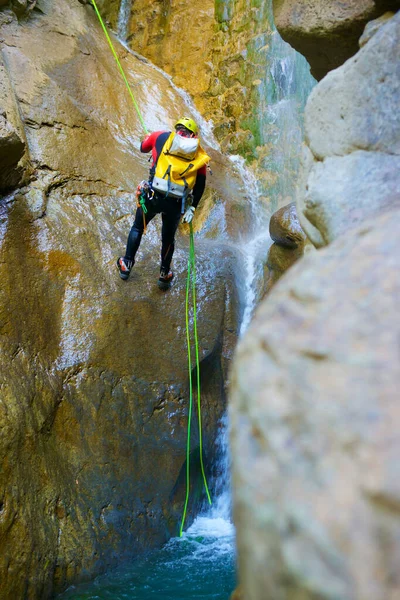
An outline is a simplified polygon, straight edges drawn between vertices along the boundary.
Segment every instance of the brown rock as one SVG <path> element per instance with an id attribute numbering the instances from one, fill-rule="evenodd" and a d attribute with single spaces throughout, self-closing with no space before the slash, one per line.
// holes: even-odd
<path id="1" fill-rule="evenodd" d="M 7 65 L 6 48 L 4 48 L 0 57 L 0 174 L 0 193 L 6 193 L 25 181 L 31 169 L 29 164 L 25 132 L 21 119 L 21 115 L 17 104 L 10 79 Z M 3 22 L 7 25 L 15 21 L 15 17 L 12 16 Z"/>
<path id="2" fill-rule="evenodd" d="M 230 600 L 245 600 L 241 586 L 238 586 L 233 592 L 230 598 Z"/>
<path id="3" fill-rule="evenodd" d="M 266 264 L 264 296 L 280 278 L 297 260 L 303 256 L 305 248 L 312 249 L 305 234 L 300 225 L 297 215 L 295 202 L 292 202 L 275 212 L 270 219 L 269 230 L 271 238 L 274 242 L 269 249 Z"/>
<path id="4" fill-rule="evenodd" d="M 326 2 L 319 0 L 273 0 L 276 27 L 284 40 L 291 44 L 295 49 L 305 56 L 311 66 L 311 71 L 314 77 L 318 80 L 325 76 L 327 72 L 338 67 L 357 52 L 359 39 L 367 22 L 380 16 L 383 12 L 398 9 L 400 5 L 399 0 L 334 0 L 330 2 Z"/>
<path id="5" fill-rule="evenodd" d="M 304 245 L 307 239 L 298 219 L 297 215 L 295 202 L 290 203 L 275 212 L 270 219 L 269 230 L 270 235 L 273 241 L 282 246 L 293 249 L 299 248 L 301 249 Z"/>
<path id="6" fill-rule="evenodd" d="M 0 390 L 0 490 L 0 575 L 2 600 L 28 597 L 46 600 L 72 582 L 95 575 L 164 542 L 178 530 L 184 498 L 188 396 L 188 371 L 185 335 L 185 295 L 188 240 L 183 234 L 178 237 L 174 265 L 176 277 L 172 289 L 165 295 L 157 289 L 160 221 L 151 223 L 129 282 L 120 281 L 114 261 L 123 250 L 132 220 L 136 185 L 148 172 L 147 157 L 138 153 L 142 129 L 92 8 L 74 0 L 54 0 L 31 20 L 10 22 L 2 27 L 4 69 L 12 85 L 5 97 L 12 98 L 25 129 L 14 128 L 29 149 L 32 167 L 31 182 L 0 202 Z M 197 297 L 205 461 L 208 472 L 212 469 L 218 421 L 225 407 L 225 377 L 236 338 L 237 317 L 228 250 L 220 245 L 211 251 L 205 239 L 196 237 Z M 166 116 L 165 106 L 173 105 L 178 114 L 187 112 L 187 107 L 164 76 L 114 42 L 144 116 L 157 130 L 172 125 L 173 115 Z M 188 525 L 196 512 L 201 495 L 201 479 L 195 474 L 198 462 L 198 432 L 194 425 L 192 441 L 193 479 Z M 224 181 L 230 179 L 225 159 L 215 151 L 215 175 L 210 181 L 222 204 Z M 158 92 L 149 98 L 148 87 Z"/>
<path id="7" fill-rule="evenodd" d="M 398 565 L 400 558 L 400 490 L 396 474 L 400 449 L 399 435 L 400 417 L 398 401 L 400 323 L 398 318 L 400 251 L 398 228 L 400 213 L 396 211 L 382 216 L 354 231 L 351 238 L 341 237 L 326 248 L 305 258 L 292 269 L 290 277 L 283 278 L 260 307 L 237 352 L 233 371 L 230 410 L 232 433 L 234 517 L 237 528 L 239 575 L 246 596 L 255 600 L 282 598 L 361 600 L 394 600 L 400 596 Z"/>
<path id="8" fill-rule="evenodd" d="M 285 247 L 273 242 L 268 252 L 265 268 L 264 279 L 265 283 L 263 292 L 263 296 L 270 291 L 275 284 L 281 277 L 303 254 L 303 249 L 294 249 Z"/>

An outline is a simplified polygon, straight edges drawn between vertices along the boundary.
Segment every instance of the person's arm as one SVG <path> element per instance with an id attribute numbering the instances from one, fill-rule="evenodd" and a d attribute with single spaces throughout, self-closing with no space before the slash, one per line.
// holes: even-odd
<path id="1" fill-rule="evenodd" d="M 198 170 L 196 181 L 193 190 L 193 199 L 192 206 L 196 209 L 204 192 L 206 181 L 206 166 L 205 166 Z"/>
<path id="2" fill-rule="evenodd" d="M 140 147 L 140 151 L 144 153 L 147 153 L 151 151 L 155 145 L 157 137 L 163 132 L 157 131 L 159 132 L 154 132 L 147 134 L 145 138 L 143 140 Z"/>

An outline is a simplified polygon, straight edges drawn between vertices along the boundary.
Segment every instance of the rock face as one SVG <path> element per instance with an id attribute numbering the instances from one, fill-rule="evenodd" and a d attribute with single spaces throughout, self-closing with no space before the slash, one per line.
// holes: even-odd
<path id="1" fill-rule="evenodd" d="M 240 576 L 246 600 L 293 598 L 328 600 L 394 599 L 400 597 L 398 566 L 400 555 L 400 493 L 397 474 L 398 469 L 400 413 L 398 408 L 399 348 L 400 323 L 398 317 L 400 246 L 398 232 L 399 210 L 383 215 L 353 232 L 351 237 L 342 237 L 326 248 L 303 259 L 278 283 L 260 307 L 248 332 L 239 346 L 233 371 L 230 415 L 232 427 L 234 514 L 237 530 Z"/>
<path id="2" fill-rule="evenodd" d="M 18 22 L 9 10 L 2 13 L 2 81 L 10 81 L 3 125 L 5 141 L 10 172 L 17 170 L 21 161 L 27 160 L 24 185 L 0 200 L 0 268 L 2 284 L 0 292 L 0 490 L 0 572 L 2 600 L 21 598 L 49 598 L 68 584 L 89 577 L 147 549 L 159 546 L 177 531 L 183 507 L 188 394 L 184 304 L 188 239 L 182 234 L 178 239 L 175 262 L 176 282 L 168 294 L 163 295 L 157 287 L 160 224 L 152 223 L 141 247 L 133 275 L 127 283 L 119 280 L 114 261 L 123 252 L 134 209 L 132 196 L 138 182 L 148 174 L 147 158 L 138 152 L 142 129 L 91 6 L 74 0 L 40 0 L 30 19 Z M 196 236 L 199 325 L 205 460 L 208 471 L 212 469 L 215 437 L 225 400 L 224 381 L 236 335 L 236 296 L 229 283 L 230 253 L 221 246 L 210 252 L 205 239 Z M 189 111 L 162 73 L 115 44 L 149 129 L 170 127 L 174 117 L 163 107 L 173 105 L 178 115 Z M 210 207 L 216 194 L 222 204 L 227 173 L 223 158 L 211 150 L 215 159 L 214 185 L 203 204 Z M 193 517 L 201 499 L 200 479 L 193 478 L 190 513 Z M 192 451 L 194 474 L 198 453 L 198 433 L 194 427 Z"/>
<path id="3" fill-rule="evenodd" d="M 130 47 L 144 56 L 171 75 L 175 84 L 189 92 L 201 114 L 213 122 L 214 133 L 224 151 L 242 156 L 259 166 L 257 178 L 266 179 L 264 191 L 270 187 L 277 173 L 271 167 L 271 140 L 279 135 L 279 123 L 273 105 L 281 100 L 280 94 L 284 83 L 293 89 L 298 88 L 307 80 L 311 89 L 313 80 L 309 75 L 309 69 L 300 55 L 294 72 L 287 72 L 288 64 L 274 66 L 278 55 L 284 61 L 291 49 L 276 48 L 276 32 L 272 26 L 270 4 L 265 2 L 242 0 L 206 0 L 200 4 L 181 0 L 175 0 L 167 5 L 161 0 L 150 3 L 146 0 L 135 0 L 132 5 L 127 32 L 127 41 Z M 115 29 L 117 25 L 115 2 L 104 2 L 104 8 Z"/>
<path id="4" fill-rule="evenodd" d="M 273 0 L 275 24 L 282 37 L 297 50 L 306 57 L 311 66 L 311 71 L 314 77 L 318 80 L 325 76 L 327 72 L 338 67 L 357 52 L 359 39 L 367 22 L 380 16 L 386 11 L 397 10 L 400 6 L 399 0 L 335 0 L 328 2 L 321 0 Z"/>
<path id="5" fill-rule="evenodd" d="M 323 246 L 368 218 L 399 205 L 400 174 L 400 115 L 398 109 L 400 97 L 399 85 L 400 43 L 400 12 L 370 31 L 360 51 L 344 65 L 326 76 L 312 92 L 306 107 L 305 118 L 306 147 L 303 158 L 303 169 L 297 196 L 298 215 L 303 228 L 315 245 Z"/>

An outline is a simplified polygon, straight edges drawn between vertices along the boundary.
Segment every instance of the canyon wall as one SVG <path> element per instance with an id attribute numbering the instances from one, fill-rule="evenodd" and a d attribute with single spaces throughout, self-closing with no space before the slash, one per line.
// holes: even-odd
<path id="1" fill-rule="evenodd" d="M 326 56 L 319 32 L 333 29 L 332 15 L 341 15 L 345 7 L 359 10 L 362 3 L 327 2 L 275 1 L 278 29 L 283 18 L 292 16 L 292 27 L 299 27 L 299 50 L 306 37 L 303 29 L 310 26 L 309 12 L 322 23 L 307 40 L 306 57 L 319 56 L 321 73 L 328 73 L 312 91 L 305 110 L 305 143 L 296 201 L 299 220 L 310 240 L 321 249 L 303 258 L 280 279 L 260 306 L 235 356 L 230 403 L 234 515 L 237 528 L 239 575 L 245 600 L 300 598 L 304 600 L 394 600 L 400 593 L 397 565 L 399 558 L 400 497 L 397 482 L 398 433 L 399 420 L 397 384 L 399 379 L 398 260 L 399 183 L 400 13 L 380 13 L 378 3 L 369 3 L 374 10 L 367 14 L 379 17 L 360 31 L 358 16 L 346 24 L 361 34 L 358 51 L 337 47 L 333 56 Z M 346 62 L 331 70 L 340 55 Z"/>

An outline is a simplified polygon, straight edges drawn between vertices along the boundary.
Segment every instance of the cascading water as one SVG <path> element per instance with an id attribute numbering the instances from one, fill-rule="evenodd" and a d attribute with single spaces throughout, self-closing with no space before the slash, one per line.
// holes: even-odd
<path id="1" fill-rule="evenodd" d="M 128 36 L 129 26 L 129 21 L 132 5 L 132 0 L 121 0 L 118 16 L 117 27 L 117 35 L 121 41 L 126 42 Z"/>
<path id="2" fill-rule="evenodd" d="M 232 164 L 242 179 L 251 208 L 251 223 L 240 239 L 229 239 L 241 256 L 241 281 L 240 290 L 243 308 L 240 335 L 246 330 L 261 293 L 265 260 L 271 242 L 268 231 L 269 218 L 274 210 L 292 200 L 298 168 L 299 153 L 302 137 L 302 118 L 305 102 L 314 84 L 306 61 L 282 40 L 274 27 L 272 17 L 272 1 L 268 0 L 261 10 L 266 12 L 272 30 L 249 44 L 248 53 L 266 51 L 264 75 L 261 80 L 257 121 L 261 143 L 270 149 L 260 166 L 271 174 L 267 188 L 257 180 L 253 172 L 248 169 L 243 158 L 238 156 L 231 156 Z M 72 599 L 149 600 L 206 599 L 227 600 L 235 586 L 235 565 L 234 532 L 231 517 L 227 432 L 226 417 L 221 424 L 221 433 L 216 443 L 219 457 L 218 479 L 214 482 L 213 506 L 197 517 L 181 538 L 174 538 L 162 549 L 143 561 L 100 577 L 89 585 L 70 588 L 62 597 Z M 200 123 L 203 136 L 210 146 L 217 147 L 210 124 L 205 122 L 196 110 L 188 94 L 174 86 L 185 100 L 190 111 Z M 124 43 L 127 36 L 131 0 L 122 0 L 118 25 L 119 36 Z M 151 127 L 151 121 L 144 115 L 146 123 Z M 171 77 L 162 73 L 172 84 Z"/>

